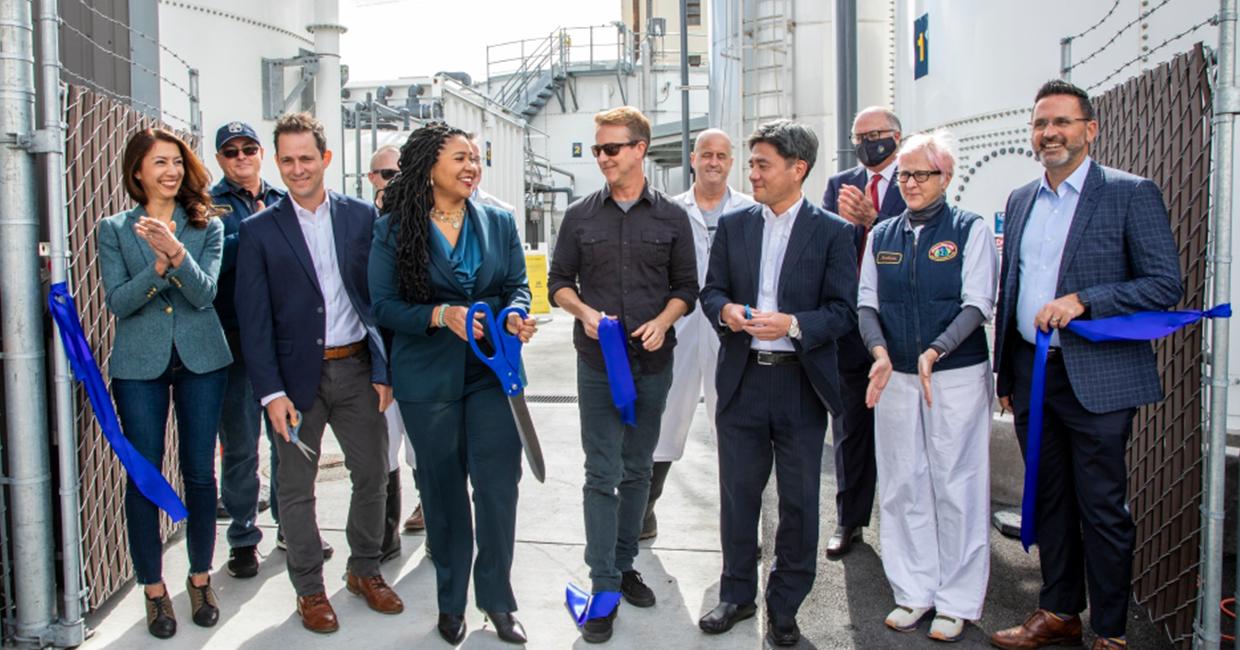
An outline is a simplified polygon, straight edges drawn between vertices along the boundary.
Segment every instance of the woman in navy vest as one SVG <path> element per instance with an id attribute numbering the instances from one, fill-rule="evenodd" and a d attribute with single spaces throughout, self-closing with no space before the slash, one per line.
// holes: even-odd
<path id="1" fill-rule="evenodd" d="M 882 560 L 897 605 L 884 622 L 893 629 L 912 632 L 931 608 L 937 611 L 928 635 L 934 640 L 955 641 L 963 635 L 964 622 L 981 618 L 989 571 L 989 455 L 992 379 L 984 322 L 990 319 L 995 300 L 997 269 L 996 245 L 981 217 L 946 204 L 945 193 L 953 176 L 954 159 L 947 135 L 943 131 L 910 137 L 898 154 L 898 186 L 909 208 L 899 217 L 881 222 L 873 231 L 863 259 L 858 302 L 861 334 L 875 359 L 866 396 L 867 406 L 875 409 L 876 457 L 879 476 Z"/>
<path id="2" fill-rule="evenodd" d="M 123 156 L 124 187 L 137 207 L 101 220 L 95 232 L 106 305 L 116 318 L 116 332 L 108 363 L 111 389 L 124 435 L 147 461 L 162 467 L 170 398 L 176 412 L 180 468 L 184 484 L 189 572 L 186 584 L 194 623 L 207 628 L 216 624 L 219 616 L 218 601 L 209 581 L 216 536 L 216 481 L 214 455 L 229 363 L 233 360 L 214 305 L 224 240 L 223 223 L 211 214 L 207 170 L 184 142 L 174 134 L 162 129 L 144 129 L 131 136 Z M 125 503 L 129 548 L 138 584 L 144 586 L 148 632 L 159 638 L 169 638 L 177 632 L 171 597 L 163 582 L 159 510 L 138 490 L 131 477 L 127 482 Z"/>

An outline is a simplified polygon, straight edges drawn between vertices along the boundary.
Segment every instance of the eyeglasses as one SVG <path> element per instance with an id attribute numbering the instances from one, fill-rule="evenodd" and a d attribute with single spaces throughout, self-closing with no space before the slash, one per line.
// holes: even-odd
<path id="1" fill-rule="evenodd" d="M 371 173 L 380 175 L 383 180 L 388 181 L 392 180 L 400 171 L 396 169 L 378 169 L 376 170 L 371 170 Z"/>
<path id="2" fill-rule="evenodd" d="M 943 173 L 939 170 L 919 170 L 917 171 L 899 171 L 896 175 L 900 184 L 906 183 L 910 178 L 915 180 L 917 184 L 925 183 L 931 176 L 936 176 Z"/>
<path id="3" fill-rule="evenodd" d="M 221 149 L 219 153 L 228 159 L 236 158 L 239 154 L 243 153 L 248 157 L 252 157 L 258 154 L 260 147 L 257 145 L 246 145 L 240 148 L 234 147 L 226 147 Z"/>
<path id="4" fill-rule="evenodd" d="M 635 145 L 642 140 L 631 140 L 631 141 L 620 143 L 610 143 L 591 145 L 591 152 L 596 159 L 601 153 L 605 153 L 610 157 L 616 156 L 622 148 Z"/>
<path id="5" fill-rule="evenodd" d="M 892 129 L 883 129 L 881 130 L 874 130 L 861 133 L 854 133 L 852 136 L 852 140 L 856 145 L 863 141 L 874 141 L 882 138 L 884 134 L 893 133 L 896 131 Z"/>
<path id="6" fill-rule="evenodd" d="M 1065 129 L 1069 127 L 1074 123 L 1079 121 L 1084 122 L 1092 121 L 1088 118 L 1082 117 L 1077 118 L 1061 117 L 1057 117 L 1050 120 L 1043 118 L 1037 119 L 1030 123 L 1033 131 L 1038 132 L 1044 131 L 1048 125 L 1052 125 L 1057 129 Z"/>

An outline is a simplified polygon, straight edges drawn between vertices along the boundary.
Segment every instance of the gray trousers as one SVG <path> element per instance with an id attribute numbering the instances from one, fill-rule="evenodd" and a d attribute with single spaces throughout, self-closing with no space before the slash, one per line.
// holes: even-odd
<path id="1" fill-rule="evenodd" d="M 359 577 L 378 575 L 384 527 L 387 474 L 387 424 L 378 409 L 378 396 L 371 384 L 371 363 L 367 352 L 356 356 L 337 360 L 325 360 L 317 395 L 313 407 L 303 413 L 299 439 L 316 452 L 320 451 L 325 426 L 330 424 L 343 452 L 353 487 L 345 530 L 350 552 L 348 570 Z M 287 546 L 287 568 L 298 597 L 325 591 L 322 574 L 323 555 L 316 518 L 315 482 L 318 469 L 318 454 L 308 460 L 297 446 L 277 436 L 278 470 L 278 496 L 281 507 L 281 525 Z"/>

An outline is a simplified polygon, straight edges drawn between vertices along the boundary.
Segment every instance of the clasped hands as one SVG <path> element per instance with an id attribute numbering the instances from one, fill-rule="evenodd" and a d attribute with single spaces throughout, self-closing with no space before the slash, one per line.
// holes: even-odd
<path id="1" fill-rule="evenodd" d="M 649 352 L 660 350 L 666 341 L 666 332 L 675 322 L 667 322 L 659 316 L 637 327 L 630 336 L 633 338 L 640 339 L 643 349 Z M 593 339 L 598 340 L 598 328 L 601 321 L 605 318 L 616 320 L 616 316 L 606 316 L 601 312 L 591 309 L 587 309 L 582 319 L 582 323 L 587 336 Z"/>
<path id="2" fill-rule="evenodd" d="M 134 231 L 137 236 L 146 242 L 156 257 L 155 264 L 157 273 L 162 276 L 168 267 L 178 267 L 185 253 L 184 245 L 175 237 L 176 221 L 164 222 L 158 219 L 144 216 L 140 218 L 134 226 Z"/>
<path id="3" fill-rule="evenodd" d="M 872 227 L 878 216 L 872 200 L 863 191 L 852 185 L 843 184 L 840 188 L 837 200 L 839 215 L 851 223 L 868 228 Z"/>
<path id="4" fill-rule="evenodd" d="M 744 306 L 733 303 L 729 303 L 721 310 L 720 319 L 733 332 L 744 332 L 761 341 L 772 341 L 787 337 L 793 318 L 787 314 L 773 311 L 769 312 L 756 309 L 750 309 L 750 318 L 746 318 L 746 310 Z"/>
<path id="5" fill-rule="evenodd" d="M 485 332 L 481 321 L 484 317 L 484 312 L 475 312 L 472 332 L 467 333 L 466 324 L 469 308 L 462 306 L 447 306 L 443 316 L 444 325 L 464 341 L 468 341 L 470 333 L 475 340 L 485 339 Z M 506 319 L 505 326 L 509 333 L 518 337 L 522 344 L 528 343 L 537 330 L 536 321 L 532 318 L 522 319 L 517 313 L 510 313 Z"/>

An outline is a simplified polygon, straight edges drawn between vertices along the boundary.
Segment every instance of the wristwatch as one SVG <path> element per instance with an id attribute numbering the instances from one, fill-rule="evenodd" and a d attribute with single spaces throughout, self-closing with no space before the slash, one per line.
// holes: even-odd
<path id="1" fill-rule="evenodd" d="M 795 315 L 790 316 L 791 321 L 788 332 L 788 337 L 800 340 L 801 336 L 801 332 L 798 320 Z"/>

